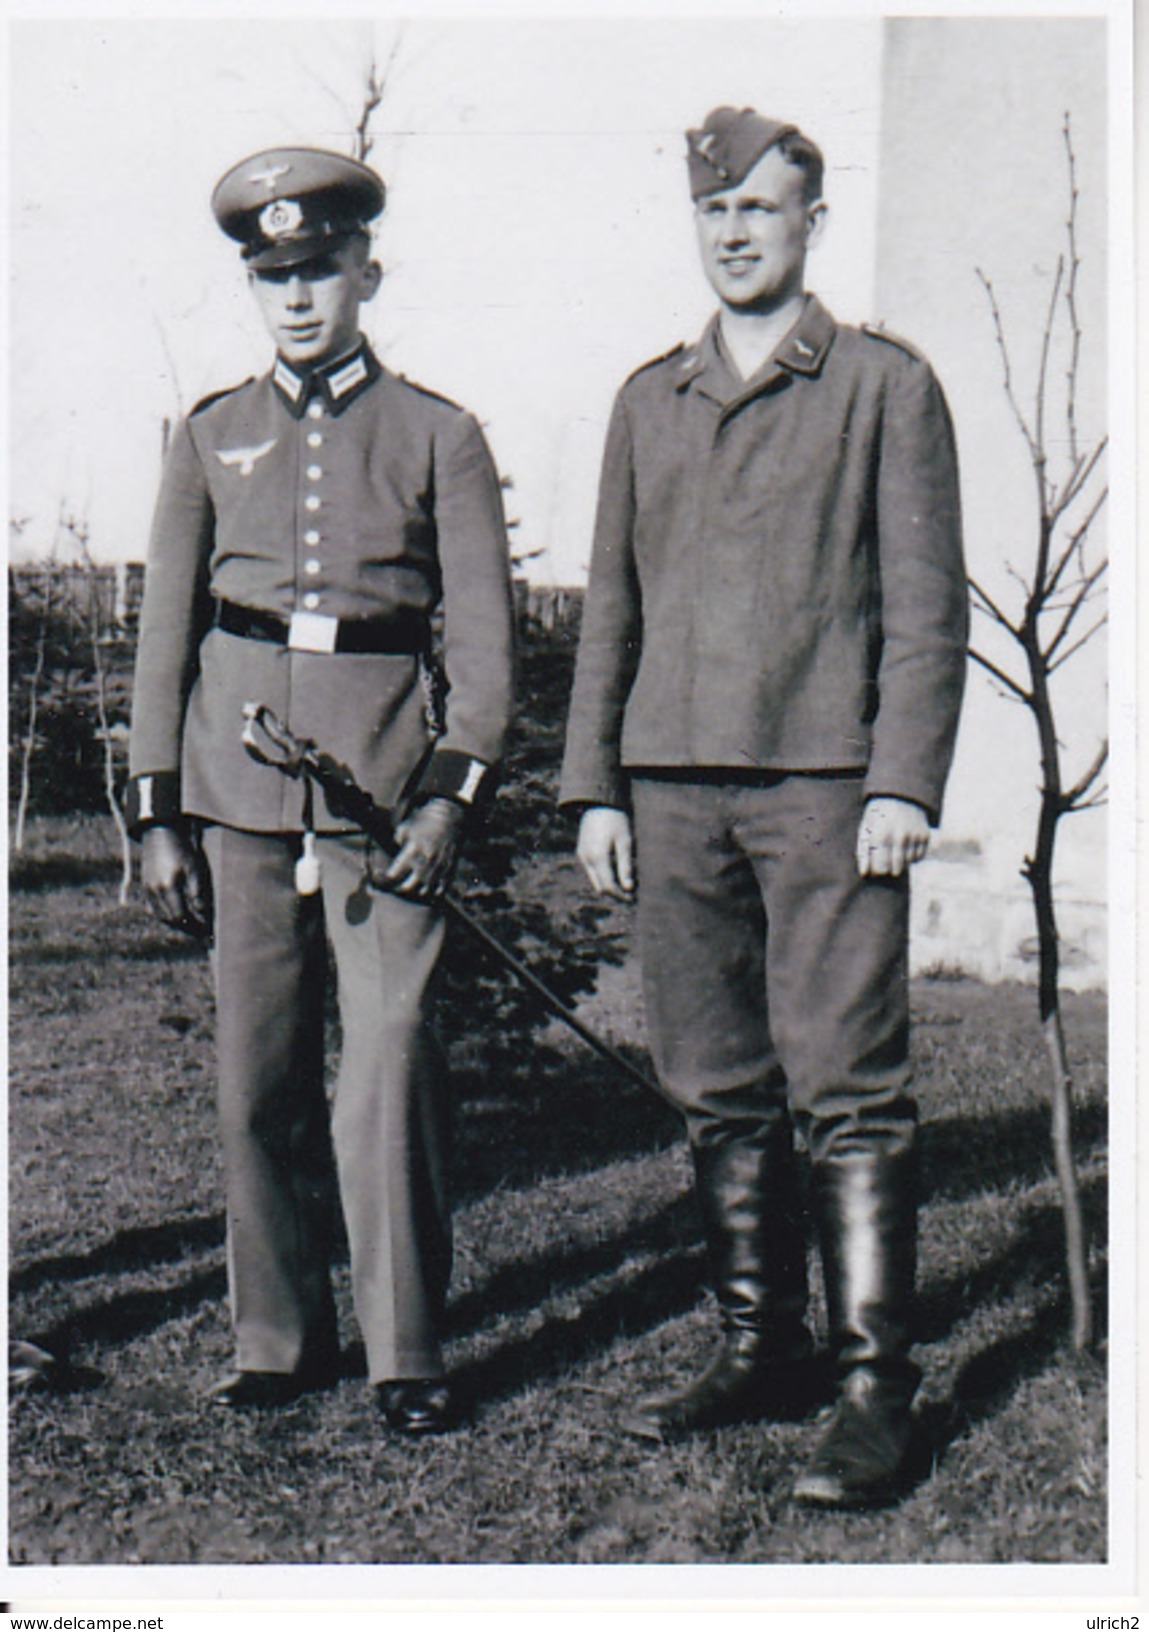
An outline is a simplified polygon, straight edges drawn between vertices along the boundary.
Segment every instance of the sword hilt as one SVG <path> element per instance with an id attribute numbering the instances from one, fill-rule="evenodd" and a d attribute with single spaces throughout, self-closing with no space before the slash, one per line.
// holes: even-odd
<path id="1" fill-rule="evenodd" d="M 265 703 L 248 701 L 243 706 L 244 725 L 242 735 L 243 744 L 250 756 L 259 762 L 273 767 L 292 777 L 297 777 L 304 773 L 308 754 L 315 754 L 315 744 L 297 737 Z"/>

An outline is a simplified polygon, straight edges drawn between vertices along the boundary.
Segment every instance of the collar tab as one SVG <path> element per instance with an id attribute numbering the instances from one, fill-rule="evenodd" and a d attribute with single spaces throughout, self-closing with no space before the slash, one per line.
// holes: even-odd
<path id="1" fill-rule="evenodd" d="M 705 372 L 706 365 L 703 357 L 701 343 L 687 348 L 683 353 L 675 372 L 675 389 L 679 392 L 684 391 L 696 379 Z"/>
<path id="2" fill-rule="evenodd" d="M 791 372 L 811 376 L 818 375 L 834 337 L 835 326 L 831 315 L 816 297 L 810 296 L 797 323 L 776 352 L 776 362 Z"/>
<path id="3" fill-rule="evenodd" d="M 382 370 L 369 344 L 362 339 L 354 352 L 318 369 L 299 372 L 281 356 L 277 356 L 272 375 L 272 383 L 278 390 L 289 412 L 297 419 L 302 418 L 309 400 L 318 395 L 323 400 L 332 414 L 337 415 L 378 378 Z"/>

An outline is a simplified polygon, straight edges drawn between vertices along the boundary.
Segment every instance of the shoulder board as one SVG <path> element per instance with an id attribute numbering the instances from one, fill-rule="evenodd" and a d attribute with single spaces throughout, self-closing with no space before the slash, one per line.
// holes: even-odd
<path id="1" fill-rule="evenodd" d="M 198 401 L 190 411 L 189 418 L 201 412 L 216 402 L 232 394 L 248 384 L 252 383 L 253 375 L 235 385 L 210 393 Z"/>
<path id="2" fill-rule="evenodd" d="M 915 360 L 921 362 L 926 361 L 922 353 L 911 343 L 902 337 L 887 330 L 883 327 L 865 323 L 861 325 L 862 332 L 871 338 L 882 341 L 898 349 Z"/>
<path id="3" fill-rule="evenodd" d="M 461 413 L 466 411 L 461 405 L 448 397 L 409 378 L 401 372 L 394 376 L 406 386 L 417 393 Z"/>
<path id="4" fill-rule="evenodd" d="M 684 351 L 685 347 L 684 343 L 680 342 L 669 350 L 641 365 L 632 372 L 627 378 L 627 383 L 645 372 L 658 366 L 677 356 Z"/>

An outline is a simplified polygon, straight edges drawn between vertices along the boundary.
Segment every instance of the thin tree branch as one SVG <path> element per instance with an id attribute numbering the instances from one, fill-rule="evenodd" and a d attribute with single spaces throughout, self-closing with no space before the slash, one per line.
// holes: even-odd
<path id="1" fill-rule="evenodd" d="M 1105 436 L 1086 460 L 1078 459 L 1075 469 L 1067 480 L 1064 490 L 1056 498 L 1050 513 L 1051 521 L 1055 524 L 1064 512 L 1074 501 L 1082 491 L 1107 447 L 1109 437 Z"/>
<path id="2" fill-rule="evenodd" d="M 1109 804 L 1109 792 L 1108 783 L 1104 783 L 1099 790 L 1088 798 L 1081 801 L 1065 814 L 1075 814 L 1083 811 L 1104 808 Z"/>
<path id="3" fill-rule="evenodd" d="M 159 337 L 163 353 L 168 366 L 174 396 L 178 413 L 182 419 L 185 412 L 183 394 L 181 390 L 178 368 L 167 329 L 154 307 L 151 312 L 152 320 Z"/>
<path id="4" fill-rule="evenodd" d="M 1042 485 L 1048 503 L 1052 498 L 1051 486 L 1045 478 L 1045 406 L 1048 364 L 1057 306 L 1064 274 L 1064 257 L 1059 254 L 1049 305 L 1043 330 L 1037 381 L 1035 392 L 1035 430 L 1034 437 L 1042 470 Z"/>
<path id="5" fill-rule="evenodd" d="M 1078 433 L 1076 419 L 1076 403 L 1079 363 L 1082 337 L 1076 303 L 1077 277 L 1080 261 L 1077 250 L 1076 232 L 1078 192 L 1076 182 L 1076 161 L 1072 138 L 1071 117 L 1068 109 L 1064 116 L 1063 131 L 1069 173 L 1070 203 L 1067 230 L 1070 269 L 1066 289 L 1066 301 L 1072 337 L 1070 364 L 1067 373 L 1067 390 L 1066 413 L 1071 460 L 1076 463 Z"/>
<path id="6" fill-rule="evenodd" d="M 1081 803 L 1099 777 L 1107 762 L 1109 749 L 1108 737 L 1102 741 L 1091 765 L 1079 780 L 1063 794 L 1063 802 L 1067 810 L 1081 808 Z"/>
<path id="7" fill-rule="evenodd" d="M 1007 563 L 1006 568 L 1007 572 L 1011 576 L 1026 595 L 1028 598 L 1029 590 L 1029 584 L 1022 574 L 1011 564 Z"/>
<path id="8" fill-rule="evenodd" d="M 1078 579 L 1072 587 L 1072 593 L 1067 592 L 1066 598 L 1047 602 L 1042 608 L 1042 615 L 1047 617 L 1065 612 L 1076 606 L 1076 597 L 1084 585 L 1083 579 Z M 1082 599 L 1081 605 L 1092 603 L 1105 591 L 1095 584 L 1091 589 L 1087 590 Z"/>
<path id="9" fill-rule="evenodd" d="M 132 851 L 126 820 L 116 792 L 116 773 L 115 750 L 108 707 L 107 670 L 102 649 L 105 630 L 100 595 L 99 573 L 90 550 L 90 526 L 86 518 L 68 518 L 64 525 L 75 545 L 86 580 L 88 633 L 93 669 L 95 706 L 102 750 L 105 799 L 119 838 L 121 862 L 119 897 L 121 907 L 128 903 L 132 879 Z"/>
<path id="10" fill-rule="evenodd" d="M 1089 574 L 1083 579 L 1063 616 L 1056 632 L 1042 653 L 1048 664 L 1065 638 L 1077 615 L 1087 600 L 1093 587 L 1107 570 L 1108 561 L 1104 560 Z"/>
<path id="11" fill-rule="evenodd" d="M 402 42 L 403 31 L 401 25 L 396 33 L 381 73 L 377 71 L 374 51 L 367 72 L 364 98 L 359 119 L 355 128 L 355 157 L 362 161 L 366 160 L 374 144 L 374 139 L 370 132 L 370 121 L 377 108 L 382 104 L 388 82 Z"/>
<path id="12" fill-rule="evenodd" d="M 1101 491 L 1082 521 L 1072 532 L 1062 554 L 1049 577 L 1046 588 L 1047 597 L 1056 591 L 1059 581 L 1072 556 L 1079 550 L 1082 542 L 1108 497 L 1109 490 L 1107 485 Z"/>
<path id="13" fill-rule="evenodd" d="M 984 668 L 1001 684 L 1020 701 L 1031 707 L 1033 703 L 1032 695 L 989 659 L 971 647 L 969 653 L 970 658 Z"/>
<path id="14" fill-rule="evenodd" d="M 1102 615 L 1085 633 L 1075 641 L 1056 659 L 1048 663 L 1048 673 L 1053 674 L 1066 662 L 1089 642 L 1107 623 L 1107 615 Z"/>
<path id="15" fill-rule="evenodd" d="M 977 581 L 970 577 L 968 581 L 971 590 L 982 604 L 978 609 L 984 611 L 1003 627 L 1016 637 L 1019 633 L 1018 628 L 998 606 L 995 602 Z"/>
<path id="16" fill-rule="evenodd" d="M 333 101 L 343 117 L 347 116 L 347 105 L 343 98 L 312 65 L 304 58 L 297 56 L 296 60 L 298 64 L 317 87 L 323 91 Z"/>
<path id="17" fill-rule="evenodd" d="M 376 78 L 375 62 L 373 57 L 367 73 L 365 91 L 359 119 L 355 127 L 354 156 L 361 161 L 366 160 L 373 146 L 373 139 L 369 130 L 371 117 L 382 101 L 383 87 Z"/>
<path id="18" fill-rule="evenodd" d="M 1032 458 L 1036 461 L 1040 455 L 1037 444 L 1018 402 L 1013 386 L 1011 365 L 1000 310 L 993 285 L 981 268 L 975 268 L 976 274 L 985 289 L 990 305 L 998 348 L 1002 364 L 1004 388 L 1018 425 L 1024 437 Z"/>

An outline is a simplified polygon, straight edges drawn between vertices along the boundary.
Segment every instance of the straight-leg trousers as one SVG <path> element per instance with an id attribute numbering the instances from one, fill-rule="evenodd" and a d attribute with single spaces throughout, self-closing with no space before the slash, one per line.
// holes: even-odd
<path id="1" fill-rule="evenodd" d="M 863 779 L 849 775 L 792 774 L 758 780 L 639 776 L 632 783 L 638 870 L 638 924 L 648 1028 L 655 1065 L 663 1084 L 682 1109 L 693 1145 L 740 1137 L 752 1139 L 787 1106 L 815 1161 L 853 1147 L 894 1155 L 913 1144 L 917 1112 L 910 1090 L 908 994 L 908 878 L 863 878 L 857 871 L 854 846 L 864 804 Z"/>
<path id="2" fill-rule="evenodd" d="M 443 927 L 440 913 L 370 887 L 365 879 L 364 840 L 352 834 L 319 838 L 320 894 L 301 898 L 293 882 L 298 836 L 253 834 L 213 825 L 203 835 L 214 896 L 220 1118 L 227 1189 L 229 1291 L 240 1369 L 290 1372 L 329 1352 L 336 1338 L 329 1277 L 330 1199 L 323 1186 L 332 1144 L 349 1244 L 355 1312 L 365 1342 L 370 1381 L 440 1375 L 439 1320 L 450 1271 L 451 1236 L 445 1170 L 448 1117 L 446 1071 L 428 1017 L 428 986 L 441 948 Z M 323 1040 L 327 938 L 334 953 L 342 1034 L 340 1064 L 329 1111 L 324 1089 Z"/>

